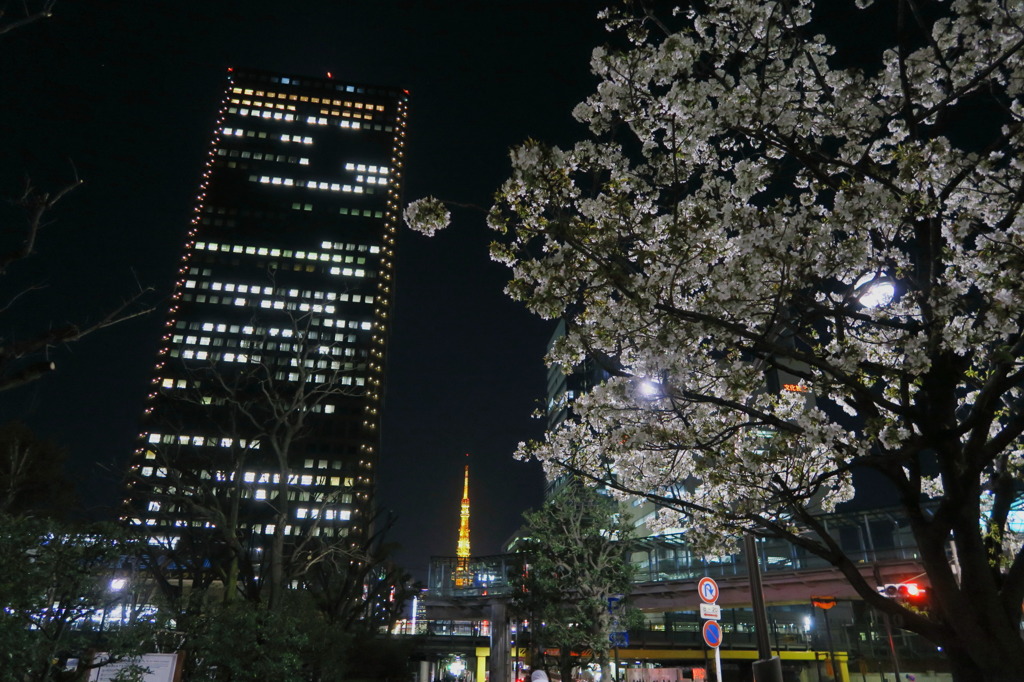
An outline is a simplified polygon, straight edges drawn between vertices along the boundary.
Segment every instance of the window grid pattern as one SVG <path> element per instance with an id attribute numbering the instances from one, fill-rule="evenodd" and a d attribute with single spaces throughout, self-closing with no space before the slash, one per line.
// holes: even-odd
<path id="1" fill-rule="evenodd" d="M 293 524 L 284 530 L 289 535 L 306 532 L 345 538 L 369 517 L 368 501 L 373 479 L 382 374 L 388 322 L 407 108 L 405 95 L 394 91 L 249 72 L 232 73 L 203 177 L 157 364 L 146 414 L 158 425 L 160 395 L 199 388 L 181 364 L 193 362 L 251 364 L 292 355 L 291 362 L 282 363 L 278 376 L 294 382 L 301 376 L 324 377 L 342 370 L 341 383 L 355 388 L 358 399 L 310 407 L 324 419 L 345 418 L 348 437 L 309 444 L 333 452 L 335 456 L 290 462 L 289 498 L 303 504 L 292 505 Z M 259 449 L 259 440 L 155 429 L 143 431 L 131 468 L 138 492 L 128 487 L 128 522 L 165 529 L 210 525 L 189 519 L 171 502 L 184 477 L 170 475 L 161 448 L 175 447 L 212 463 L 210 453 L 238 448 Z M 353 238 L 308 244 L 276 238 L 275 232 L 300 232 L 302 227 L 285 227 L 287 214 L 334 217 L 338 236 L 350 232 Z M 317 156 L 319 136 L 362 135 L 379 141 L 377 158 L 337 159 L 327 162 Z M 253 312 L 303 314 L 309 323 L 303 339 L 289 338 L 284 327 L 245 324 L 245 317 Z M 289 200 L 250 201 L 222 192 L 217 178 L 238 172 L 255 187 L 250 194 L 269 197 L 277 189 Z M 243 496 L 257 503 L 273 492 L 274 472 L 250 470 L 243 473 Z M 238 484 L 231 475 L 207 466 L 188 472 L 216 485 Z M 330 188 L 350 186 L 359 203 L 339 204 Z M 308 169 L 309 177 L 268 172 L 286 166 Z M 254 533 L 273 534 L 273 524 L 253 524 Z M 278 283 L 260 282 L 252 273 L 271 273 Z M 300 345 L 313 351 L 305 361 L 294 359 Z M 320 90 L 347 93 L 343 98 L 313 93 Z M 275 87 L 247 87 L 252 80 Z M 202 405 L 217 408 L 216 395 Z M 323 195 L 308 194 L 313 182 Z M 288 276 L 289 286 L 278 284 Z"/>

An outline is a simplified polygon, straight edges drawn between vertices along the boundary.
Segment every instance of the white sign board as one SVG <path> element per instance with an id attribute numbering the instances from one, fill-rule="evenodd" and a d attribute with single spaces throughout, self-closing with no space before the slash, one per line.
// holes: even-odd
<path id="1" fill-rule="evenodd" d="M 700 615 L 702 619 L 708 619 L 717 620 L 721 619 L 721 607 L 716 604 L 707 604 L 703 603 L 699 605 L 700 607 Z"/>
<path id="2" fill-rule="evenodd" d="M 112 682 L 118 672 L 132 665 L 137 665 L 149 671 L 143 675 L 144 682 L 174 682 L 178 658 L 177 652 L 170 654 L 146 654 L 138 658 L 126 659 L 108 664 L 91 670 L 89 678 L 89 682 Z M 94 661 L 101 661 L 107 658 L 107 653 L 99 653 L 95 655 Z"/>

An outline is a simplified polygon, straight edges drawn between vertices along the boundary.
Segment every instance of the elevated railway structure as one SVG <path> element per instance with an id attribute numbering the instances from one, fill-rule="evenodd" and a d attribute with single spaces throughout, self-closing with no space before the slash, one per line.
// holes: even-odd
<path id="1" fill-rule="evenodd" d="M 715 578 L 720 588 L 719 605 L 723 607 L 723 658 L 743 674 L 756 646 L 746 561 L 740 552 L 707 558 L 693 554 L 683 535 L 659 535 L 634 540 L 628 551 L 636 572 L 628 603 L 644 612 L 644 627 L 628 631 L 628 645 L 619 648 L 620 659 L 634 665 L 701 665 L 704 657 L 696 584 L 703 575 Z M 843 575 L 828 563 L 782 540 L 759 540 L 757 546 L 773 647 L 792 670 L 817 669 L 824 680 L 835 660 L 839 679 L 850 679 L 850 669 L 858 673 L 891 674 L 898 665 L 892 654 L 889 635 L 881 618 L 860 599 Z M 432 557 L 420 629 L 427 623 L 472 623 L 488 646 L 474 646 L 469 667 L 487 673 L 490 680 L 509 682 L 523 658 L 530 628 L 507 611 L 514 576 L 523 569 L 521 554 L 472 557 L 467 566 L 460 557 Z M 905 520 L 888 510 L 831 515 L 825 519 L 831 533 L 855 562 L 868 583 L 922 582 L 924 571 Z M 899 628 L 890 626 L 891 641 L 906 670 L 942 670 L 941 654 L 921 639 Z M 837 605 L 827 613 L 811 604 L 812 597 L 830 596 Z M 444 640 L 435 643 L 433 655 L 439 660 Z"/>

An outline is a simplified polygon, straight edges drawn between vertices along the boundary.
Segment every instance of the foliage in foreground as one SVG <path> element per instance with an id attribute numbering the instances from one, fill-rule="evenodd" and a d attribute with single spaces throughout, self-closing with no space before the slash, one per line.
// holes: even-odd
<path id="1" fill-rule="evenodd" d="M 528 620 L 535 668 L 541 666 L 543 650 L 554 649 L 559 651 L 558 663 L 563 679 L 572 679 L 572 667 L 585 663 L 588 656 L 602 665 L 602 675 L 609 674 L 610 633 L 613 625 L 609 599 L 621 597 L 629 591 L 631 573 L 626 549 L 633 527 L 614 500 L 577 481 L 570 481 L 556 496 L 546 502 L 542 508 L 526 514 L 524 551 L 527 557 L 523 573 L 514 580 L 516 591 L 511 605 L 513 612 Z"/>
<path id="2" fill-rule="evenodd" d="M 1024 667 L 1020 604 L 1024 595 L 1024 554 L 1008 520 L 1022 502 L 1024 338 L 1024 165 L 1024 4 L 997 0 L 898 0 L 845 2 L 705 0 L 663 17 L 643 9 L 606 15 L 621 46 L 594 50 L 592 66 L 601 83 L 574 115 L 589 126 L 591 136 L 567 151 L 530 142 L 512 151 L 513 177 L 502 186 L 489 223 L 505 237 L 491 252 L 514 272 L 507 291 L 541 317 L 567 319 L 568 333 L 548 359 L 568 369 L 586 359 L 597 360 L 613 377 L 574 405 L 580 418 L 519 451 L 559 471 L 564 468 L 682 512 L 666 522 L 683 527 L 709 550 L 741 532 L 783 537 L 834 564 L 868 604 L 894 615 L 944 650 L 959 680 L 1014 679 Z M 814 516 L 854 497 L 854 471 L 872 471 L 909 520 L 933 598 L 930 612 L 916 612 L 880 596 Z M 409 211 L 437 222 L 438 210 Z"/>
<path id="3" fill-rule="evenodd" d="M 242 601 L 227 604 L 213 603 L 192 619 L 188 630 L 176 632 L 171 650 L 182 648 L 188 653 L 183 680 L 216 680 L 220 682 L 263 682 L 268 679 L 283 682 L 337 682 L 354 679 L 383 679 L 399 677 L 405 674 L 410 645 L 379 632 L 361 628 L 345 629 L 319 610 L 306 593 L 290 593 L 281 608 L 271 610 L 265 606 Z"/>
<path id="4" fill-rule="evenodd" d="M 105 525 L 77 527 L 48 520 L 0 516 L 0 682 L 72 682 L 89 666 L 122 661 L 144 653 L 186 651 L 183 681 L 260 682 L 271 679 L 283 682 L 331 682 L 356 678 L 398 677 L 404 672 L 408 646 L 381 633 L 380 627 L 389 625 L 386 604 L 378 605 L 377 584 L 368 584 L 365 600 L 360 581 L 376 570 L 383 581 L 406 575 L 373 563 L 368 570 L 360 562 L 347 578 L 339 567 L 319 591 L 291 590 L 281 608 L 271 609 L 264 603 L 238 600 L 223 604 L 222 591 L 210 589 L 210 582 L 195 582 L 198 591 L 188 591 L 172 603 L 163 599 L 146 568 L 153 555 L 147 545 L 132 539 L 123 529 Z M 108 652 L 107 656 L 90 660 L 95 651 Z"/>
<path id="5" fill-rule="evenodd" d="M 0 678 L 0 682 L 57 682 L 73 679 L 75 674 L 68 662 L 78 660 L 84 667 L 92 651 L 106 651 L 115 659 L 145 651 L 154 632 L 154 624 L 148 614 L 136 610 L 116 611 L 116 606 L 125 606 L 125 599 L 113 579 L 125 569 L 124 558 L 132 554 L 131 541 L 118 529 L 103 525 L 71 527 L 53 521 L 0 515 Z"/>

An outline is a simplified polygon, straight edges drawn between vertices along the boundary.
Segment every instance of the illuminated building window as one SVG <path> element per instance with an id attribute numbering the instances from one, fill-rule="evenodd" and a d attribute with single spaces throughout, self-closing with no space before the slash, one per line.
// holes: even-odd
<path id="1" fill-rule="evenodd" d="M 379 387 L 365 378 L 372 321 L 387 313 L 386 282 L 375 296 L 360 289 L 379 286 L 373 279 L 390 268 L 392 223 L 397 212 L 398 174 L 391 175 L 401 155 L 399 136 L 365 132 L 383 129 L 384 117 L 405 116 L 400 94 L 392 106 L 358 101 L 341 93 L 358 93 L 361 88 L 323 81 L 236 71 L 229 75 L 228 93 L 215 134 L 186 254 L 190 258 L 173 303 L 173 333 L 162 341 L 156 381 L 161 397 L 148 403 L 148 427 L 141 439 L 167 451 L 140 448 L 139 457 L 174 460 L 181 450 L 201 459 L 210 470 L 196 473 L 225 484 L 234 476 L 222 461 L 227 436 L 233 447 L 247 447 L 244 437 L 229 432 L 199 437 L 206 424 L 174 424 L 160 413 L 180 388 L 200 389 L 204 395 L 190 397 L 197 413 L 227 404 L 214 382 L 199 387 L 182 377 L 215 361 L 232 371 L 249 363 L 267 362 L 281 380 L 306 381 L 321 387 L 344 369 L 345 387 Z M 309 473 L 289 476 L 289 498 L 301 503 L 285 533 L 302 535 L 325 500 L 352 504 L 353 494 L 339 495 L 338 486 L 355 484 L 353 479 Z M 190 525 L 181 513 L 141 492 L 134 497 L 132 518 L 170 528 Z M 240 471 L 246 497 L 264 500 L 275 496 L 279 472 Z M 267 320 L 284 318 L 289 313 L 311 316 L 300 341 L 281 323 L 239 321 L 257 313 Z M 362 432 L 350 442 L 316 441 L 302 452 L 365 452 Z M 366 388 L 362 388 L 341 399 L 309 407 L 320 415 L 347 414 Z M 344 454 L 336 461 L 309 456 L 306 469 L 335 474 L 355 466 Z M 331 537 L 344 537 L 353 511 L 332 508 Z M 256 552 L 265 547 L 273 525 L 250 524 L 261 536 L 252 541 Z M 323 241 L 313 235 L 358 233 L 362 243 Z M 244 273 L 270 273 L 289 285 L 283 289 Z M 149 467 L 148 479 L 179 485 L 181 480 Z M 304 352 L 311 343 L 315 362 L 289 365 L 287 360 Z M 386 360 L 374 345 L 374 365 Z M 303 176 L 315 167 L 317 178 Z M 203 519 L 195 527 L 212 527 Z"/>

